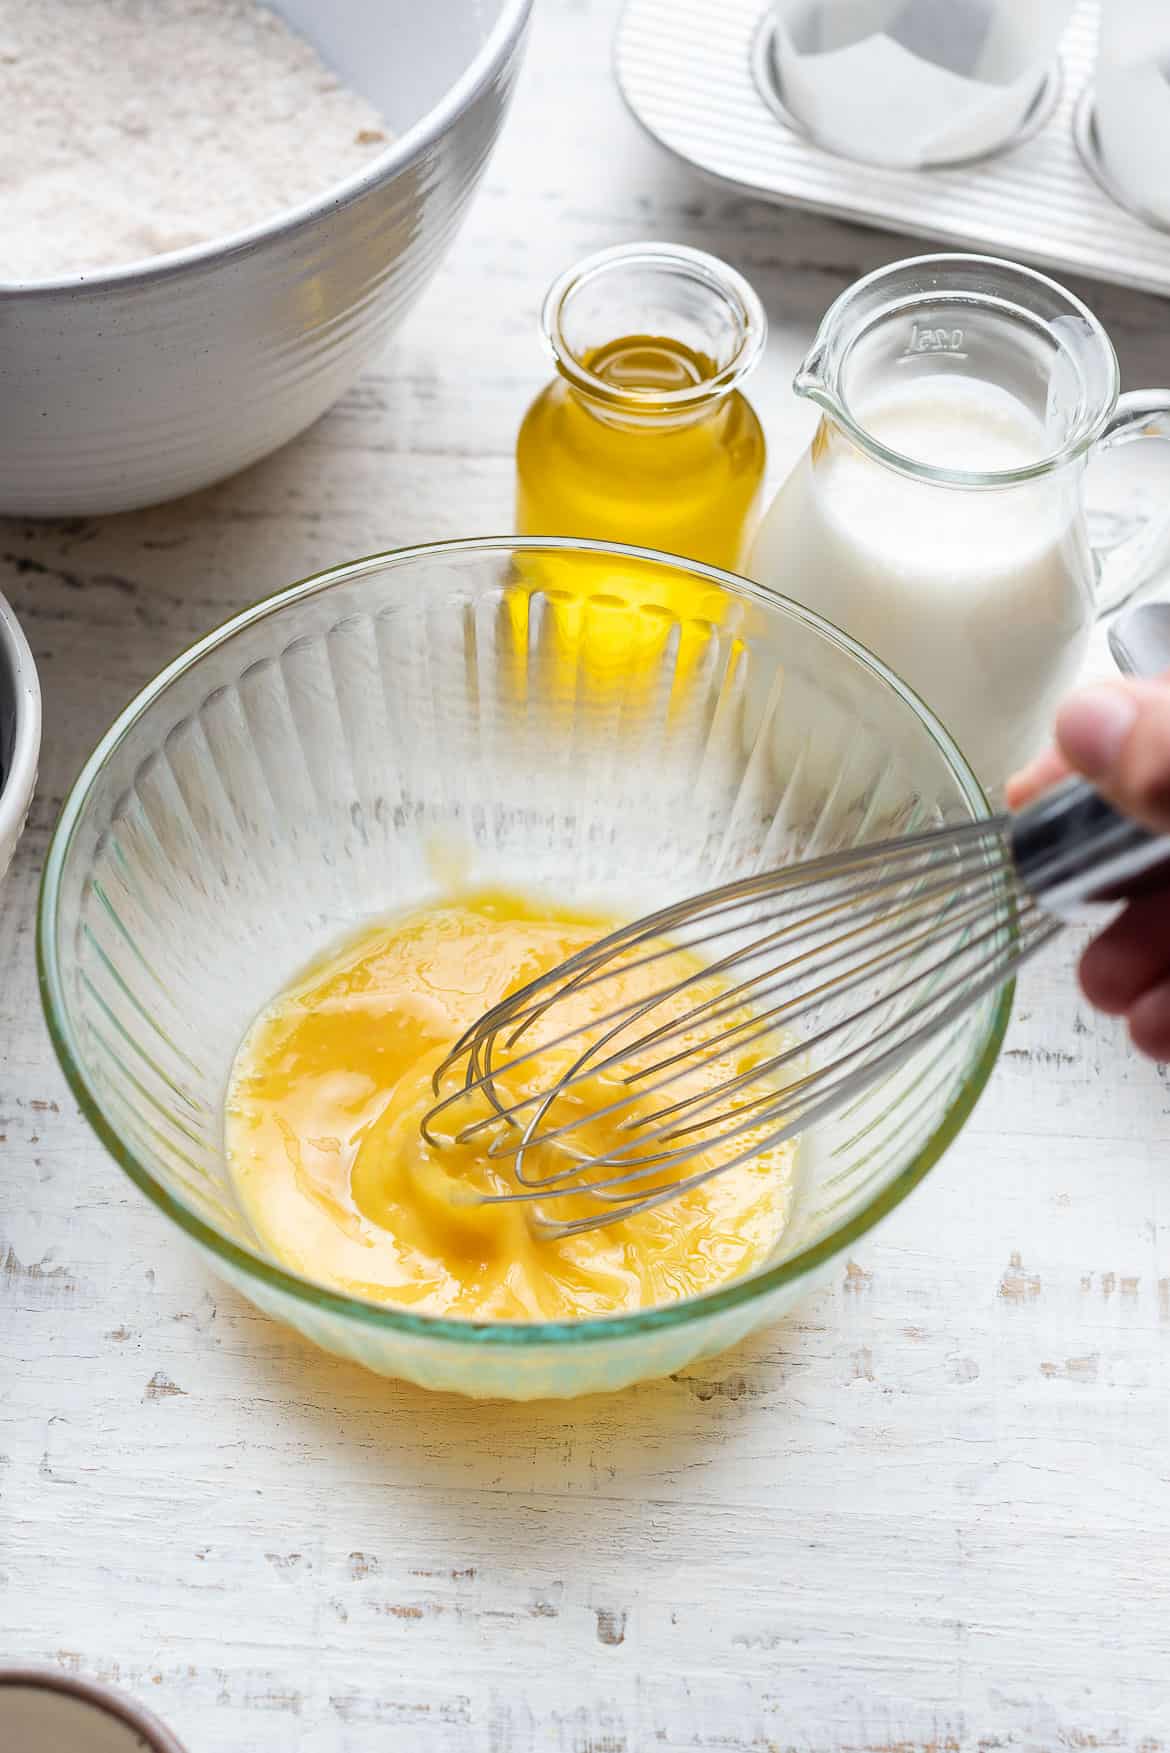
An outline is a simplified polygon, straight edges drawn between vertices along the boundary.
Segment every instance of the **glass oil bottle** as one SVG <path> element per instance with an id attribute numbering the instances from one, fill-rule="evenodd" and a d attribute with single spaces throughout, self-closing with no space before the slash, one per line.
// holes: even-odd
<path id="1" fill-rule="evenodd" d="M 583 261 L 556 281 L 546 297 L 540 321 L 558 373 L 528 409 L 518 437 L 516 523 L 520 534 L 598 538 L 649 547 L 734 570 L 744 558 L 764 474 L 765 443 L 760 421 L 739 387 L 760 356 L 766 336 L 766 318 L 757 295 L 741 276 L 715 257 L 685 247 L 650 243 L 608 249 Z"/>

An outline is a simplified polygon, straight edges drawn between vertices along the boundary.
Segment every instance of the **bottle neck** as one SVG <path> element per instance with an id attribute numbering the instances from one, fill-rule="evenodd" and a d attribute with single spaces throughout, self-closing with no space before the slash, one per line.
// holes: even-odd
<path id="1" fill-rule="evenodd" d="M 622 429 L 663 431 L 692 425 L 712 418 L 755 364 L 766 338 L 766 321 L 760 301 L 745 280 L 717 258 L 678 246 L 642 243 L 600 252 L 561 277 L 547 295 L 541 317 L 545 339 L 574 398 L 596 419 Z"/>
<path id="2" fill-rule="evenodd" d="M 734 391 L 719 379 L 718 365 L 708 354 L 668 336 L 638 334 L 620 337 L 587 351 L 583 358 L 569 362 L 558 360 L 558 366 L 575 400 L 595 418 L 610 426 L 634 432 L 660 432 L 689 427 L 712 418 Z"/>

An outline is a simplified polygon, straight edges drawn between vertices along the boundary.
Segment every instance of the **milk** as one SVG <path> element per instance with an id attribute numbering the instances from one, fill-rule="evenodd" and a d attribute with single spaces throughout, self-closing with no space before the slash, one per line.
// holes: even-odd
<path id="1" fill-rule="evenodd" d="M 960 489 L 903 475 L 867 456 L 826 420 L 813 446 L 780 491 L 758 533 L 748 568 L 750 575 L 816 610 L 871 649 L 927 701 L 956 739 L 984 784 L 993 788 L 1046 741 L 1056 703 L 1077 675 L 1092 621 L 1093 566 L 1080 515 L 1075 472 L 1064 468 L 1033 482 L 996 489 Z M 991 383 L 947 374 L 903 383 L 852 413 L 864 430 L 894 452 L 939 470 L 1005 471 L 1035 463 L 1052 450 L 1040 420 L 1012 395 Z"/>

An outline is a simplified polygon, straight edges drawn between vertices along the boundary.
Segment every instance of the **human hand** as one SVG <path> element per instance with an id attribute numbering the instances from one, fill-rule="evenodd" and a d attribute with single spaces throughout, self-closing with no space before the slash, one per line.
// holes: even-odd
<path id="1" fill-rule="evenodd" d="M 1008 807 L 1018 810 L 1072 772 L 1082 776 L 1123 813 L 1160 834 L 1170 835 L 1170 674 L 1152 681 L 1122 680 L 1088 688 L 1072 696 L 1056 717 L 1055 746 L 1008 782 Z M 1080 983 L 1088 1001 L 1106 1014 L 1126 1017 L 1134 1046 L 1156 1060 L 1170 1060 L 1170 878 L 1163 889 L 1129 902 L 1123 913 L 1090 944 L 1080 963 Z"/>

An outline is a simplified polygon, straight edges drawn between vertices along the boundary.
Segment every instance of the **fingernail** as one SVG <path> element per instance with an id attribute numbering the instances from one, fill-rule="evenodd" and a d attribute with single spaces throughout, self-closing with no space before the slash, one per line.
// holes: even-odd
<path id="1" fill-rule="evenodd" d="M 1057 739 L 1067 759 L 1088 778 L 1103 778 L 1111 774 L 1117 765 L 1123 745 L 1138 716 L 1138 704 L 1125 692 L 1117 688 L 1102 686 L 1086 689 L 1072 696 L 1059 712 L 1056 724 Z"/>

